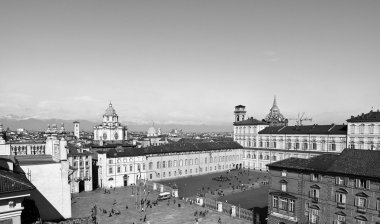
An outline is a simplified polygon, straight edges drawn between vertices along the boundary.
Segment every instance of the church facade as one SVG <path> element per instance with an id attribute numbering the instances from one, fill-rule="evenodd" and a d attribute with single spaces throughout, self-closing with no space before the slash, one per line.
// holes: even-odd
<path id="1" fill-rule="evenodd" d="M 98 142 L 107 141 L 114 141 L 118 142 L 123 141 L 127 139 L 127 127 L 122 125 L 118 120 L 118 116 L 115 109 L 113 107 L 111 102 L 103 115 L 103 117 L 102 124 L 98 125 L 94 127 L 94 140 Z"/>

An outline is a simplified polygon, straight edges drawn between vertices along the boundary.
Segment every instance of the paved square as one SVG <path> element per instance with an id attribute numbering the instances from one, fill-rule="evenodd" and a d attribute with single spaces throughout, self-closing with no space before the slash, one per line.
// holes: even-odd
<path id="1" fill-rule="evenodd" d="M 91 216 L 91 209 L 96 203 L 97 209 L 97 220 L 99 224 L 111 223 L 114 224 L 122 224 L 143 223 L 142 220 L 146 214 L 147 218 L 145 223 L 156 224 L 196 224 L 194 215 L 195 211 L 203 211 L 206 209 L 195 204 L 191 205 L 177 199 L 175 205 L 173 198 L 169 200 L 159 202 L 157 206 L 153 206 L 147 209 L 143 212 L 136 208 L 136 196 L 140 201 L 140 195 L 132 195 L 132 188 L 134 194 L 136 191 L 135 187 L 129 187 L 112 190 L 111 189 L 110 194 L 106 194 L 100 189 L 90 192 L 83 192 L 73 195 L 72 204 L 72 214 L 73 218 Z M 240 224 L 250 223 L 250 222 L 231 217 L 223 213 L 219 213 L 208 209 L 209 213 L 204 217 L 198 218 L 199 224 L 206 223 L 218 223 L 219 216 L 221 219 L 223 224 L 229 224 L 233 223 Z M 153 201 L 157 199 L 158 192 L 151 191 L 147 197 L 148 200 Z M 109 213 L 112 208 L 120 211 L 120 215 L 113 215 L 109 218 Z M 104 209 L 107 210 L 106 215 L 99 211 Z M 177 207 L 179 202 L 182 207 Z M 125 208 L 128 204 L 128 209 Z"/>

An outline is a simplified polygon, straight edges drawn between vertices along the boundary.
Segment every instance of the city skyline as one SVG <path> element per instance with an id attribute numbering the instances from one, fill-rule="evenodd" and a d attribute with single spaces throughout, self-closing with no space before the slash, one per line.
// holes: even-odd
<path id="1" fill-rule="evenodd" d="M 117 1 L 97 2 L 92 1 L 66 2 L 35 1 L 31 2 L 7 1 L 0 2 L 0 23 L 3 33 L 0 38 L 0 72 L 2 79 L 0 86 L 0 117 L 10 114 L 39 118 L 83 119 L 98 122 L 111 100 L 121 121 L 141 123 L 221 124 L 232 123 L 234 106 L 241 104 L 246 106 L 247 114 L 261 120 L 269 113 L 275 94 L 282 114 L 289 119 L 303 112 L 314 120 L 310 123 L 342 123 L 351 116 L 379 109 L 380 53 L 379 1 L 334 1 L 302 2 L 290 0 L 285 2 L 203 1 L 184 2 L 180 1 L 139 2 L 135 1 Z"/>

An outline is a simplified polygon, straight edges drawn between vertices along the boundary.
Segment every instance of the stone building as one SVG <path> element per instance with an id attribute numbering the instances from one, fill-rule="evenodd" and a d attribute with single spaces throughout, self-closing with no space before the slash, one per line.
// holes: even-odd
<path id="1" fill-rule="evenodd" d="M 234 142 L 209 142 L 187 143 L 181 142 L 157 146 L 153 146 L 146 148 L 118 147 L 102 151 L 98 151 L 99 181 L 99 185 L 104 188 L 118 187 L 136 184 L 137 180 L 149 180 L 156 181 L 182 177 L 212 173 L 213 172 L 220 172 L 231 169 L 238 168 L 242 168 L 241 160 L 242 156 L 241 146 Z"/>
<path id="2" fill-rule="evenodd" d="M 350 223 L 357 223 L 361 224 L 374 223 L 380 223 L 380 166 L 377 165 L 380 158 L 380 151 L 363 150 L 355 149 L 346 149 L 340 154 L 326 154 L 307 159 L 297 158 L 291 158 L 269 164 L 270 182 L 268 200 L 269 204 L 268 211 L 268 224 L 309 223 L 333 223 L 337 224 Z"/>
<path id="3" fill-rule="evenodd" d="M 347 120 L 348 124 L 347 140 L 349 149 L 350 148 L 364 149 L 371 150 L 380 150 L 380 110 L 374 111 L 371 110 L 369 113 L 359 115 L 355 117 L 351 115 L 351 118 Z"/>
<path id="4" fill-rule="evenodd" d="M 28 143 L 20 142 L 22 143 L 6 142 L 0 135 L 0 157 L 10 159 L 18 165 L 15 171 L 20 173 L 24 173 L 29 181 L 33 184 L 35 188 L 30 195 L 31 203 L 36 205 L 39 212 L 39 217 L 43 220 L 55 220 L 69 218 L 71 217 L 71 203 L 70 186 L 68 182 L 69 166 L 67 159 L 67 142 L 64 138 L 59 136 L 63 133 L 61 127 L 60 131 L 55 124 L 46 131 L 46 137 L 45 144 L 28 142 Z"/>
<path id="5" fill-rule="evenodd" d="M 73 147 L 75 146 L 70 145 L 69 150 L 68 156 L 68 160 L 71 170 L 69 175 L 69 179 L 70 189 L 71 193 L 76 193 L 84 191 L 93 191 L 93 166 L 92 168 L 93 162 L 92 157 L 93 157 L 92 153 L 81 148 Z"/>
<path id="6" fill-rule="evenodd" d="M 31 195 L 31 193 L 35 188 L 32 184 L 23 173 L 17 172 L 14 169 L 16 165 L 12 160 L 8 159 L 0 158 L 0 223 L 10 223 L 14 224 L 29 223 L 29 221 L 37 221 L 37 217 L 26 217 L 33 212 L 26 204 Z"/>

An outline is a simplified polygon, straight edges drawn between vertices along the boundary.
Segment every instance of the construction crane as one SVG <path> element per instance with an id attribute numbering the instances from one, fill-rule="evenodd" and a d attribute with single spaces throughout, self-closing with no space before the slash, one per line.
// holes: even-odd
<path id="1" fill-rule="evenodd" d="M 290 118 L 287 120 L 294 120 L 296 121 L 296 125 L 298 126 L 302 126 L 302 122 L 305 121 L 312 121 L 312 118 L 304 117 L 305 116 L 305 112 L 301 113 L 303 114 L 298 113 L 298 117 L 296 118 Z"/>

